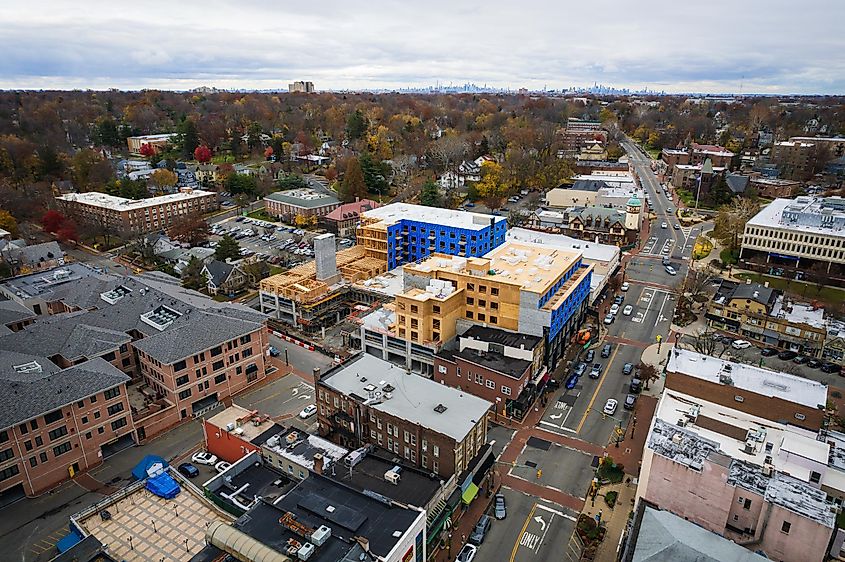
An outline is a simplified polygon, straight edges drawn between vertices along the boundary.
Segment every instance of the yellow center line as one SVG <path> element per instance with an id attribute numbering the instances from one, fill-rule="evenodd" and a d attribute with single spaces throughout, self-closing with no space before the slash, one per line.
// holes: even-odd
<path id="1" fill-rule="evenodd" d="M 512 552 L 510 559 L 509 558 L 510 562 L 514 561 L 516 554 L 522 538 L 529 524 L 538 504 L 534 503 L 531 510 L 528 515 L 520 532 L 516 539 Z"/>
<path id="2" fill-rule="evenodd" d="M 604 372 L 600 379 L 599 385 L 597 386 L 581 419 L 576 429 L 576 433 L 580 433 L 581 430 L 600 390 L 604 381 L 609 377 L 610 367 L 615 357 L 619 350 L 620 346 L 617 343 L 616 348 L 610 357 Z"/>

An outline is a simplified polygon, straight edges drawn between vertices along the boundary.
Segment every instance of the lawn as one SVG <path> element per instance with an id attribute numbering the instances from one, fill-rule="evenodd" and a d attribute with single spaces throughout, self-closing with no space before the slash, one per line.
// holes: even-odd
<path id="1" fill-rule="evenodd" d="M 713 249 L 713 242 L 706 236 L 699 236 L 696 240 L 692 254 L 692 258 L 695 260 L 700 260 L 709 256 Z"/>
<path id="2" fill-rule="evenodd" d="M 772 276 L 748 272 L 743 272 L 736 275 L 738 277 L 744 279 L 750 279 L 755 282 L 762 283 L 768 281 L 770 287 L 800 296 L 809 299 L 818 299 L 824 301 L 835 303 L 840 303 L 845 302 L 845 290 L 829 286 L 820 286 L 816 284 L 803 282 L 781 277 Z"/>
<path id="3" fill-rule="evenodd" d="M 247 214 L 247 216 L 253 218 L 270 222 L 277 222 L 277 218 L 270 215 L 262 208 L 261 208 Z"/>

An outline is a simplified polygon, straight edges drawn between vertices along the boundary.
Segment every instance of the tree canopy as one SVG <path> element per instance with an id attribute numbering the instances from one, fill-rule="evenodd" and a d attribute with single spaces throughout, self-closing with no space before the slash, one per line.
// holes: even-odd
<path id="1" fill-rule="evenodd" d="M 361 199 L 366 198 L 368 194 L 361 165 L 357 158 L 352 158 L 347 165 L 346 172 L 340 187 L 339 193 L 341 201 L 346 202 L 354 202 L 357 198 Z"/>
<path id="2" fill-rule="evenodd" d="M 227 234 L 222 237 L 215 249 L 215 259 L 221 261 L 225 261 L 228 259 L 234 260 L 240 258 L 240 247 L 238 241 L 229 235 Z"/>

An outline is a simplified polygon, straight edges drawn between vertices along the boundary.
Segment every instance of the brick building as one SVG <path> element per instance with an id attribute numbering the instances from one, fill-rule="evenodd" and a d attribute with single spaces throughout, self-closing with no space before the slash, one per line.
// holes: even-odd
<path id="1" fill-rule="evenodd" d="M 717 145 L 704 145 L 693 143 L 690 147 L 679 149 L 663 149 L 661 152 L 661 158 L 671 172 L 675 166 L 682 165 L 690 165 L 697 166 L 703 164 L 706 159 L 710 159 L 714 167 L 730 169 L 732 160 L 736 155 L 725 148 Z"/>
<path id="2" fill-rule="evenodd" d="M 404 369 L 368 354 L 359 354 L 346 363 L 333 368 L 322 375 L 315 370 L 319 434 L 352 449 L 368 444 L 391 451 L 411 464 L 439 475 L 446 479 L 466 469 L 469 462 L 487 441 L 487 416 L 492 404 L 474 396 L 410 373 Z"/>
<path id="3" fill-rule="evenodd" d="M 114 233 L 146 233 L 164 230 L 180 220 L 194 214 L 204 214 L 218 209 L 219 205 L 216 193 L 206 191 L 189 189 L 181 192 L 138 200 L 132 200 L 97 192 L 71 193 L 56 197 L 56 202 L 63 213 L 81 223 L 96 225 Z"/>
<path id="4" fill-rule="evenodd" d="M 329 194 L 309 189 L 299 189 L 272 193 L 264 197 L 265 206 L 268 214 L 284 219 L 291 220 L 298 216 L 309 217 L 322 217 L 327 215 L 337 208 L 340 204 L 339 200 Z"/>
<path id="5" fill-rule="evenodd" d="M 442 350 L 434 358 L 434 380 L 451 387 L 466 391 L 494 404 L 498 413 L 515 416 L 521 419 L 531 406 L 537 395 L 537 390 L 544 382 L 545 375 L 548 371 L 543 367 L 543 341 L 541 337 L 520 334 L 483 326 L 474 325 L 457 338 L 456 349 Z"/>
<path id="6" fill-rule="evenodd" d="M 771 154 L 771 160 L 777 167 L 781 178 L 796 180 L 804 180 L 809 178 L 812 174 L 812 167 L 816 158 L 817 147 L 815 143 L 800 141 L 785 141 L 774 143 Z"/>
<path id="7" fill-rule="evenodd" d="M 367 199 L 363 199 L 358 201 L 342 204 L 323 217 L 323 220 L 329 230 L 340 237 L 345 237 L 354 236 L 360 221 L 361 214 L 369 210 L 377 208 L 380 206 L 378 202 Z"/>

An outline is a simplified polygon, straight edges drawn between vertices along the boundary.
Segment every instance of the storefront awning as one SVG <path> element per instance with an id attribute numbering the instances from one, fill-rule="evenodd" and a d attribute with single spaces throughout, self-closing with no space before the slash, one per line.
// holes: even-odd
<path id="1" fill-rule="evenodd" d="M 464 504 L 470 504 L 476 496 L 479 490 L 478 486 L 474 483 L 471 483 L 463 493 L 462 496 L 462 500 Z"/>
<path id="2" fill-rule="evenodd" d="M 494 458 L 492 454 L 487 456 L 475 472 L 472 480 L 474 484 L 480 486 L 494 462 Z"/>

